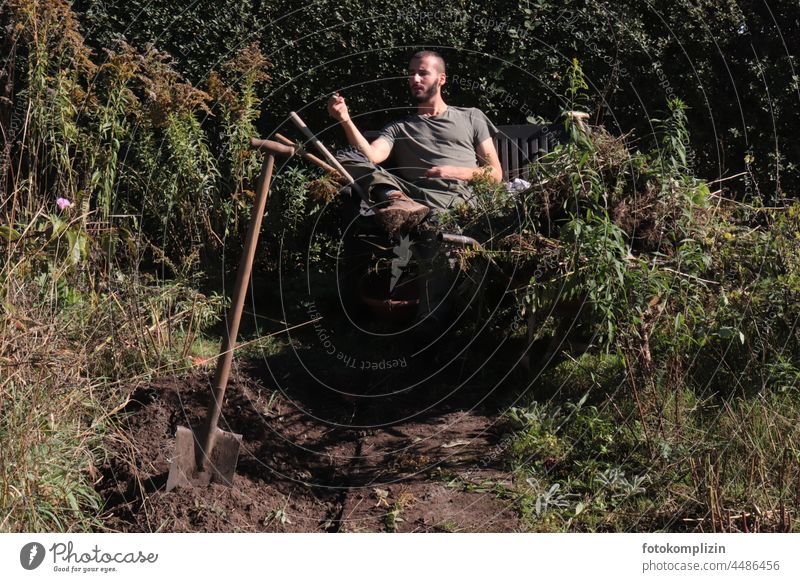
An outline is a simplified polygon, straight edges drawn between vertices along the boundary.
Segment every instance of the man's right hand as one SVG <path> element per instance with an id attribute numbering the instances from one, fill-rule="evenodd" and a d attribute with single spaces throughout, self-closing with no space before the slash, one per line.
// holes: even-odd
<path id="1" fill-rule="evenodd" d="M 369 161 L 375 164 L 379 164 L 387 159 L 392 149 L 392 144 L 385 139 L 378 138 L 371 145 L 359 131 L 351 120 L 347 106 L 344 98 L 335 92 L 328 100 L 327 105 L 328 112 L 334 119 L 341 123 L 349 144 L 363 153 Z"/>
<path id="2" fill-rule="evenodd" d="M 350 119 L 349 112 L 344 98 L 337 93 L 335 93 L 328 99 L 327 108 L 330 115 L 339 122 L 345 122 Z"/>

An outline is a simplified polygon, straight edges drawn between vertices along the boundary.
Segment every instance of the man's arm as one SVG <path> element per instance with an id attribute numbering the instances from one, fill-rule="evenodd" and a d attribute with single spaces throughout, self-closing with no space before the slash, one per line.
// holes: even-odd
<path id="1" fill-rule="evenodd" d="M 428 170 L 425 174 L 429 177 L 435 177 L 449 179 L 469 180 L 484 173 L 487 167 L 491 169 L 489 176 L 494 180 L 498 182 L 502 181 L 502 169 L 497 152 L 491 136 L 478 145 L 476 152 L 480 165 L 476 168 L 472 168 L 452 166 L 436 166 Z"/>
<path id="2" fill-rule="evenodd" d="M 501 182 L 503 178 L 502 169 L 498 154 L 492 138 L 490 137 L 480 143 L 477 149 L 477 153 L 478 159 L 481 165 L 481 172 L 485 166 L 491 167 L 491 171 L 490 175 L 496 182 Z"/>
<path id="3" fill-rule="evenodd" d="M 386 160 L 391 153 L 392 145 L 384 139 L 378 138 L 370 144 L 366 138 L 360 132 L 351 119 L 344 98 L 337 93 L 329 98 L 327 105 L 329 114 L 340 123 L 344 131 L 349 144 L 362 152 L 373 164 L 378 164 Z"/>

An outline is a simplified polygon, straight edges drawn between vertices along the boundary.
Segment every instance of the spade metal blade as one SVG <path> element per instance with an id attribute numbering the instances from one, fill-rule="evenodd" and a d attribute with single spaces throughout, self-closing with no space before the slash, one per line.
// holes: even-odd
<path id="1" fill-rule="evenodd" d="M 209 459 L 205 463 L 205 470 L 198 466 L 198 456 L 202 459 L 203 455 L 198 455 L 199 441 L 191 429 L 178 426 L 176 434 L 175 449 L 165 490 L 170 491 L 177 487 L 200 486 L 207 486 L 213 481 L 229 487 L 233 486 L 233 478 L 238 460 L 239 452 L 243 436 L 217 429 Z"/>

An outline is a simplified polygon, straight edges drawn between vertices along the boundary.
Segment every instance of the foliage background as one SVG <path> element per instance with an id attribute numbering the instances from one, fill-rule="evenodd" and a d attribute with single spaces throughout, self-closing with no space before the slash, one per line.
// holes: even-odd
<path id="1" fill-rule="evenodd" d="M 198 84 L 233 53 L 256 40 L 273 65 L 267 103 L 259 128 L 266 133 L 283 123 L 288 110 L 300 110 L 319 131 L 329 124 L 322 102 L 327 94 L 341 89 L 364 127 L 377 127 L 409 104 L 403 76 L 408 55 L 421 48 L 436 48 L 448 60 L 451 78 L 460 77 L 462 84 L 451 82 L 447 96 L 455 104 L 481 107 L 498 123 L 523 123 L 530 113 L 553 120 L 559 111 L 565 70 L 572 58 L 578 58 L 588 77 L 595 120 L 622 134 L 634 128 L 640 137 L 652 132 L 648 120 L 674 96 L 686 101 L 698 172 L 707 177 L 743 171 L 748 153 L 760 180 L 763 195 L 773 201 L 797 177 L 800 147 L 792 137 L 797 128 L 800 93 L 796 64 L 800 31 L 797 4 L 789 0 L 680 0 L 675 2 L 566 0 L 486 1 L 398 2 L 319 1 L 300 5 L 284 1 L 196 1 L 176 11 L 171 2 L 75 2 L 76 11 L 84 13 L 89 43 L 100 49 L 120 34 L 139 48 L 151 41 L 177 58 L 177 68 Z"/>

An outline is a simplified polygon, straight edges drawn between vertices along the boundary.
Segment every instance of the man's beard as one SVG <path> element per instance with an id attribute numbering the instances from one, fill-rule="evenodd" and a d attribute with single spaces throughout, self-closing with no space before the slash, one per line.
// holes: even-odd
<path id="1" fill-rule="evenodd" d="M 426 102 L 432 99 L 436 94 L 438 90 L 438 83 L 433 85 L 422 93 L 418 94 L 412 93 L 413 98 L 421 103 Z"/>

